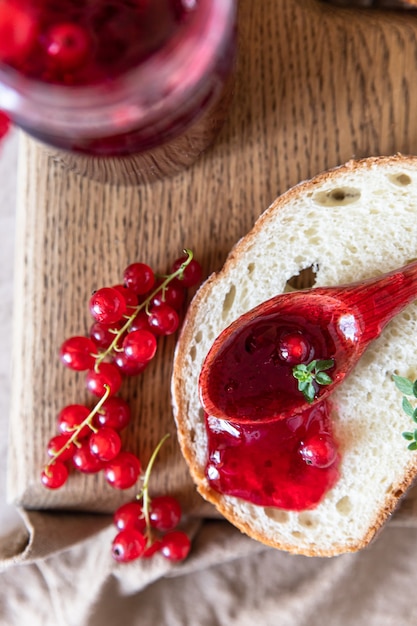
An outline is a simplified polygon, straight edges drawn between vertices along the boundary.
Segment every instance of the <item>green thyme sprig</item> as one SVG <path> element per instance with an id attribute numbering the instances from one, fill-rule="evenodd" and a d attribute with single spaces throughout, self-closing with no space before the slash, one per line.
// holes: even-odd
<path id="1" fill-rule="evenodd" d="M 317 385 L 324 386 L 328 385 L 332 382 L 332 378 L 324 372 L 334 366 L 334 359 L 320 360 L 316 359 L 307 364 L 299 364 L 294 366 L 292 371 L 294 378 L 296 378 L 298 382 L 298 390 L 303 393 L 304 397 L 309 403 L 313 402 L 316 396 L 317 389 Z"/>
<path id="2" fill-rule="evenodd" d="M 413 406 L 407 396 L 417 399 L 417 380 L 413 381 L 407 378 L 393 374 L 392 378 L 397 388 L 404 394 L 402 400 L 402 407 L 405 413 L 411 418 L 413 422 L 417 424 L 417 406 Z M 409 442 L 408 449 L 411 450 L 417 450 L 417 427 L 415 430 L 403 432 L 402 435 L 405 440 Z"/>

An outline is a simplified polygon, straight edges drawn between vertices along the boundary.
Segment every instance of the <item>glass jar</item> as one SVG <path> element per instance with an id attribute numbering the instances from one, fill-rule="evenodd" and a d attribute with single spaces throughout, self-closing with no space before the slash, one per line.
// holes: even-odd
<path id="1" fill-rule="evenodd" d="M 41 64 L 30 66 L 30 62 L 0 63 L 0 108 L 6 111 L 17 125 L 50 147 L 51 153 L 77 172 L 103 182 L 130 184 L 146 183 L 171 175 L 192 164 L 202 151 L 206 149 L 216 136 L 226 116 L 232 93 L 235 52 L 236 0 L 156 0 L 134 0 L 157 13 L 147 15 L 147 33 L 152 24 L 158 32 L 164 11 L 171 11 L 173 6 L 181 5 L 181 12 L 164 41 L 156 50 L 138 56 L 137 63 L 126 69 L 109 52 L 107 63 L 114 73 L 106 75 L 106 45 L 102 45 L 100 74 L 96 72 L 93 79 L 89 81 L 88 58 L 77 73 L 62 69 L 54 78 L 43 66 L 40 76 L 35 75 Z M 84 0 L 85 11 L 92 6 L 120 12 L 126 8 L 132 11 L 132 0 Z M 61 15 L 52 18 L 56 21 L 48 25 L 49 30 L 61 19 L 63 24 L 82 22 L 82 15 Z M 36 23 L 42 22 L 42 11 L 51 5 L 51 0 L 38 3 Z M 126 18 L 123 23 L 123 37 L 131 37 L 133 47 L 138 35 L 134 28 L 126 32 Z M 30 53 L 35 57 L 41 42 L 47 40 L 47 34 L 37 34 L 37 48 Z M 113 28 L 112 34 L 117 30 L 117 20 L 109 17 L 108 22 Z"/>

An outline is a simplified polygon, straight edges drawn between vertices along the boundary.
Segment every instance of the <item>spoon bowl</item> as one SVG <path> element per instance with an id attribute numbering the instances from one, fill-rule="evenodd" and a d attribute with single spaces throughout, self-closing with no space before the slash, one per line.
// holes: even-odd
<path id="1" fill-rule="evenodd" d="M 324 400 L 354 367 L 370 343 L 378 337 L 392 318 L 417 298 L 417 260 L 402 268 L 374 278 L 347 285 L 332 287 L 315 288 L 278 295 L 242 315 L 223 331 L 214 342 L 203 364 L 199 380 L 200 397 L 204 410 L 208 415 L 238 423 L 263 423 L 296 415 L 315 403 Z M 314 397 L 308 401 L 300 391 L 294 373 L 294 366 L 302 364 L 307 365 L 315 360 L 332 362 L 332 366 L 325 371 L 332 380 L 323 387 L 314 381 Z"/>

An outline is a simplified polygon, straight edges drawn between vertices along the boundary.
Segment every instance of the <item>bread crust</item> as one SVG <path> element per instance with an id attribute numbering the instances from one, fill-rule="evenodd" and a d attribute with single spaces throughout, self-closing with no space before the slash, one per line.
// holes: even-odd
<path id="1" fill-rule="evenodd" d="M 177 428 L 178 438 L 183 455 L 188 465 L 193 481 L 202 497 L 213 504 L 220 513 L 243 533 L 269 546 L 295 554 L 302 554 L 308 556 L 331 557 L 342 553 L 360 550 L 369 544 L 398 506 L 403 495 L 412 484 L 417 474 L 417 454 L 412 455 L 401 479 L 396 481 L 366 533 L 354 543 L 349 545 L 341 544 L 333 545 L 331 551 L 317 547 L 307 549 L 258 532 L 248 520 L 242 518 L 226 501 L 224 496 L 210 488 L 204 474 L 204 468 L 199 466 L 197 462 L 193 443 L 186 419 L 189 401 L 182 376 L 185 366 L 187 350 L 196 331 L 194 323 L 196 314 L 202 304 L 205 294 L 213 289 L 218 281 L 240 263 L 243 253 L 256 239 L 270 217 L 282 208 L 293 202 L 302 195 L 312 192 L 324 183 L 330 183 L 341 174 L 370 170 L 393 164 L 409 165 L 417 170 L 417 156 L 405 156 L 398 154 L 392 156 L 374 157 L 357 160 L 351 160 L 344 164 L 322 173 L 312 179 L 301 182 L 278 197 L 258 219 L 250 232 L 234 245 L 219 273 L 212 273 L 198 291 L 189 307 L 177 346 L 174 362 L 172 385 L 173 410 Z"/>

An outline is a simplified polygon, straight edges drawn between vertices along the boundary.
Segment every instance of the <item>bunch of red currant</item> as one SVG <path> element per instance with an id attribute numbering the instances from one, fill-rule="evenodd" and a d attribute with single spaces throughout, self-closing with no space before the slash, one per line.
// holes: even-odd
<path id="1" fill-rule="evenodd" d="M 132 487 L 141 475 L 141 463 L 135 454 L 122 449 L 120 433 L 130 422 L 130 411 L 128 403 L 115 395 L 120 389 L 123 377 L 141 374 L 157 352 L 157 337 L 174 333 L 179 327 L 179 312 L 185 300 L 186 289 L 200 283 L 202 272 L 199 263 L 194 259 L 191 251 L 186 250 L 185 255 L 175 261 L 169 274 L 157 277 L 149 265 L 142 263 L 131 264 L 124 271 L 122 284 L 101 288 L 91 296 L 89 304 L 93 322 L 88 336 L 74 336 L 64 341 L 60 349 L 60 360 L 72 370 L 86 371 L 86 388 L 99 399 L 92 409 L 79 403 L 68 405 L 59 412 L 57 423 L 59 433 L 49 441 L 47 449 L 50 459 L 42 470 L 41 479 L 44 486 L 51 489 L 61 488 L 67 480 L 71 467 L 85 473 L 95 473 L 103 470 L 106 481 L 115 488 L 124 489 Z M 143 500 L 143 509 L 139 517 L 145 521 L 146 537 L 142 532 L 143 542 L 152 544 L 154 552 L 158 547 L 169 559 L 187 551 L 186 546 L 188 539 L 180 530 L 157 543 L 150 528 L 165 532 L 176 527 L 181 515 L 179 505 L 172 505 L 173 498 L 164 496 L 154 502 L 151 510 L 148 492 L 149 473 L 154 459 L 154 455 L 144 475 L 144 484 L 140 496 Z M 114 547 L 113 554 L 119 556 L 118 560 L 131 560 L 132 546 L 128 548 Z M 167 506 L 176 511 L 171 517 L 171 523 L 167 525 Z M 121 541 L 126 540 L 126 535 L 122 534 Z M 136 547 L 134 554 L 140 556 Z"/>
<path id="2" fill-rule="evenodd" d="M 144 474 L 142 488 L 136 499 L 121 506 L 116 510 L 113 520 L 118 532 L 112 543 L 112 556 L 119 562 L 126 562 L 141 558 L 148 558 L 158 552 L 171 561 L 181 561 L 188 555 L 191 543 L 186 533 L 177 528 L 182 516 L 181 506 L 176 498 L 168 495 L 155 497 L 151 499 L 149 495 L 149 479 L 154 461 L 167 436 L 165 436 L 155 449 Z"/>

